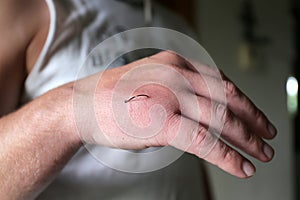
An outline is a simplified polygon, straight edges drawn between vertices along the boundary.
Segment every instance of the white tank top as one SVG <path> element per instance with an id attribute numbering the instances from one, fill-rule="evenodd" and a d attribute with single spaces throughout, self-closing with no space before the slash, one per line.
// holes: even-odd
<path id="1" fill-rule="evenodd" d="M 115 0 L 46 0 L 50 13 L 51 19 L 49 33 L 45 44 L 33 69 L 25 81 L 25 86 L 22 98 L 23 104 L 58 86 L 76 79 L 77 72 L 91 50 L 102 41 L 112 35 L 128 29 L 144 26 L 144 14 L 141 8 L 127 3 L 129 1 Z M 176 161 L 167 167 L 153 172 L 139 174 L 135 174 L 120 172 L 105 166 L 96 160 L 82 147 L 65 167 L 60 174 L 48 188 L 40 195 L 38 199 L 91 200 L 95 199 L 108 200 L 129 200 L 178 199 L 182 200 L 191 199 L 205 199 L 203 177 L 200 160 L 191 155 L 185 154 Z M 188 28 L 182 20 L 163 8 L 156 5 L 154 7 L 153 26 L 176 29 L 182 32 L 187 32 Z M 127 160 L 112 152 L 108 155 L 117 160 Z M 97 69 L 92 69 L 86 72 L 87 75 L 95 73 L 102 70 L 101 66 Z"/>

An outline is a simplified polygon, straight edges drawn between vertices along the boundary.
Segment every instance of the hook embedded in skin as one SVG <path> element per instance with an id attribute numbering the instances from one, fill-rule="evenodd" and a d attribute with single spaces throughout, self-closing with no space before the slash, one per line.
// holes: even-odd
<path id="1" fill-rule="evenodd" d="M 145 94 L 140 94 L 138 95 L 132 96 L 132 97 L 124 101 L 124 103 L 127 103 L 134 99 L 138 97 L 143 97 L 141 96 L 149 98 L 151 97 Z"/>

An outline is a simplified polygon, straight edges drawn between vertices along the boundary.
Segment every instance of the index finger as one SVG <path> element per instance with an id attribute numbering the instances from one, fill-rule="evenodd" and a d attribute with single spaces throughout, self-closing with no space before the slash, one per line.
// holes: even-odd
<path id="1" fill-rule="evenodd" d="M 228 79 L 223 81 L 224 86 L 226 94 L 227 102 L 227 104 L 230 110 L 243 121 L 247 124 L 252 131 L 258 131 L 257 134 L 260 135 L 266 139 L 271 139 L 275 137 L 277 133 L 277 131 L 273 124 L 268 120 L 266 116 L 248 97 L 232 82 Z"/>

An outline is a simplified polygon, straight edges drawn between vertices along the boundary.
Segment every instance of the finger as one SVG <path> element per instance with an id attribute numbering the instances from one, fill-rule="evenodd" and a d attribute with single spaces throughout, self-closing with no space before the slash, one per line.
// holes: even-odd
<path id="1" fill-rule="evenodd" d="M 258 135 L 266 139 L 270 139 L 274 138 L 277 132 L 274 126 L 260 110 L 252 103 L 250 99 L 239 90 L 221 71 L 211 68 L 205 68 L 205 66 L 200 64 L 194 66 L 201 71 L 210 75 L 200 74 L 197 70 L 197 72 L 190 70 L 184 70 L 187 69 L 191 69 L 190 63 L 177 54 L 169 51 L 165 51 L 155 55 L 150 58 L 156 60 L 163 62 L 168 65 L 174 65 L 179 67 L 177 70 L 185 76 L 190 82 L 196 94 L 200 95 L 218 102 L 225 104 L 227 103 L 231 111 L 239 118 L 248 125 L 251 130 Z M 220 76 L 216 75 L 220 72 Z"/>
<path id="2" fill-rule="evenodd" d="M 179 115 L 174 118 L 172 128 L 176 127 L 178 131 L 173 131 L 175 130 L 171 128 L 169 133 L 172 137 L 169 137 L 169 144 L 184 151 L 186 151 L 206 160 L 207 161 L 217 166 L 227 172 L 235 176 L 243 178 L 251 176 L 255 173 L 255 168 L 253 164 L 239 153 L 227 145 L 222 141 L 208 131 L 202 126 L 198 123 L 194 121 Z"/>
<path id="3" fill-rule="evenodd" d="M 249 129 L 247 125 L 237 117 L 224 105 L 210 100 L 204 97 L 196 97 L 196 102 L 193 98 L 191 93 L 190 95 L 184 95 L 182 102 L 183 105 L 181 110 L 181 114 L 193 120 L 198 122 L 205 127 L 213 130 L 222 135 L 219 135 L 233 145 L 237 147 L 245 152 L 250 155 L 264 162 L 270 161 L 273 157 L 274 151 L 270 145 L 265 142 L 256 134 Z"/>
<path id="4" fill-rule="evenodd" d="M 253 102 L 235 85 L 229 80 L 225 80 L 224 83 L 225 93 L 226 91 L 227 103 L 228 107 L 239 117 L 248 124 L 252 130 L 257 132 L 258 134 L 267 139 L 271 139 L 275 137 L 277 133 L 277 131 L 273 124 L 269 121 L 263 112 L 255 106 Z"/>
<path id="5" fill-rule="evenodd" d="M 263 112 L 256 107 L 248 97 L 244 94 L 229 80 L 220 80 L 220 79 L 205 75 L 201 75 L 194 72 L 188 71 L 183 71 L 184 76 L 186 76 L 193 88 L 196 94 L 205 97 L 226 105 L 227 104 L 229 109 L 233 112 L 234 115 L 238 117 L 241 121 L 245 122 L 254 133 L 267 139 L 271 139 L 275 137 L 276 133 L 276 129 L 275 128 L 263 113 Z"/>

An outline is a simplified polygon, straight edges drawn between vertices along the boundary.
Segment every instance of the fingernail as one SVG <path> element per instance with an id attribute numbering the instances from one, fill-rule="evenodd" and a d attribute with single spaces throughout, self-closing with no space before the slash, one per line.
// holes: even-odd
<path id="1" fill-rule="evenodd" d="M 264 153 L 268 159 L 272 159 L 274 154 L 274 151 L 269 145 L 265 144 L 264 143 L 263 150 Z"/>
<path id="2" fill-rule="evenodd" d="M 272 135 L 270 136 L 275 136 L 277 132 L 276 128 L 271 124 L 269 124 L 268 127 L 269 133 Z"/>
<path id="3" fill-rule="evenodd" d="M 244 161 L 243 163 L 243 167 L 242 165 L 244 173 L 249 177 L 254 175 L 255 171 L 255 167 L 249 162 L 248 161 Z"/>

